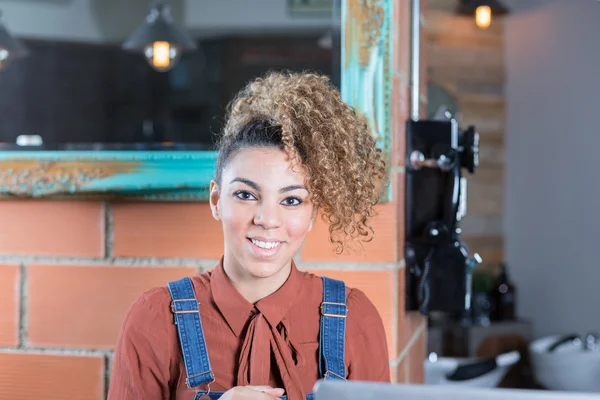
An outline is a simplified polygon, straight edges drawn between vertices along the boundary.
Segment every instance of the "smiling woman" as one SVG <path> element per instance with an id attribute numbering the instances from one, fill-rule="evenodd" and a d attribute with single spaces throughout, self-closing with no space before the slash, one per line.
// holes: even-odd
<path id="1" fill-rule="evenodd" d="M 293 261 L 319 214 L 330 224 L 330 241 L 339 251 L 361 240 L 370 240 L 374 233 L 369 223 L 380 195 L 386 171 L 382 154 L 362 117 L 341 100 L 339 93 L 327 78 L 313 74 L 271 73 L 250 83 L 231 103 L 219 152 L 215 177 L 210 186 L 210 203 L 213 217 L 223 224 L 224 254 L 218 266 L 210 272 L 171 283 L 143 294 L 130 310 L 123 326 L 115 355 L 109 399 L 272 399 L 283 396 L 291 400 L 313 399 L 312 388 L 318 379 L 390 381 L 387 342 L 381 318 L 370 300 L 360 290 L 346 288 L 345 283 L 299 271 Z"/>
<path id="2" fill-rule="evenodd" d="M 225 241 L 225 269 L 243 295 L 253 302 L 280 287 L 288 277 L 290 263 L 293 257 L 299 250 L 312 226 L 315 215 L 315 209 L 309 198 L 309 193 L 304 185 L 305 178 L 304 174 L 292 171 L 290 159 L 284 151 L 275 147 L 254 147 L 240 151 L 227 165 L 223 172 L 220 185 L 213 183 L 211 195 L 211 203 L 214 217 L 222 222 Z M 255 137 L 269 131 L 261 123 L 252 125 Z M 264 280 L 259 289 L 254 281 L 256 277 L 270 279 Z"/>

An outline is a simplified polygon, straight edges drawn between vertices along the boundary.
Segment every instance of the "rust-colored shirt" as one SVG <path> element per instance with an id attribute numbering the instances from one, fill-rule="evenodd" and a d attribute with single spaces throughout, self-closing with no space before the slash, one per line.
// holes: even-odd
<path id="1" fill-rule="evenodd" d="M 220 264 L 213 270 L 191 278 L 198 301 L 210 360 L 216 381 L 210 385 L 211 391 L 224 391 L 238 385 L 267 385 L 284 388 L 289 400 L 298 400 L 312 389 L 319 376 L 318 358 L 320 310 L 323 294 L 323 284 L 319 276 L 297 270 L 294 265 L 288 279 L 279 290 L 254 304 L 250 303 L 235 289 Z M 190 389 L 185 385 L 186 373 L 173 314 L 170 309 L 171 298 L 167 286 L 147 291 L 137 299 L 126 316 L 120 334 L 113 364 L 108 400 L 165 400 L 169 399 L 193 400 L 196 389 L 207 389 L 203 387 Z M 386 338 L 381 317 L 366 295 L 357 289 L 349 289 L 347 293 L 348 314 L 346 324 L 345 357 L 348 379 L 368 381 L 391 381 Z"/>

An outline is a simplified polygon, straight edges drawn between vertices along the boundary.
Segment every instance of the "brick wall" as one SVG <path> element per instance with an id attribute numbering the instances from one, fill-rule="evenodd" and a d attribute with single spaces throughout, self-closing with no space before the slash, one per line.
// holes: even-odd
<path id="1" fill-rule="evenodd" d="M 156 203 L 10 200 L 0 202 L 0 354 L 0 398 L 5 399 L 41 399 L 51 393 L 54 399 L 100 400 L 106 396 L 112 354 L 123 317 L 132 302 L 142 291 L 180 277 L 203 271 L 214 266 L 222 251 L 221 227 L 212 219 L 207 203 Z M 393 110 L 393 160 L 391 181 L 393 192 L 393 202 L 378 206 L 378 216 L 374 219 L 375 239 L 366 245 L 364 252 L 335 256 L 328 241 L 327 228 L 321 221 L 315 226 L 299 256 L 299 268 L 343 280 L 349 285 L 363 290 L 379 310 L 385 325 L 389 346 L 390 366 L 394 382 L 422 382 L 426 340 L 426 320 L 417 314 L 404 312 L 404 271 L 403 250 L 404 212 L 404 122 L 409 116 L 409 2 L 403 0 L 396 14 L 396 43 Z"/>
<path id="2" fill-rule="evenodd" d="M 180 277 L 203 271 L 214 266 L 222 253 L 222 237 L 220 227 L 211 217 L 208 205 L 204 203 L 170 204 L 45 201 L 2 201 L 0 205 L 0 218 L 3 222 L 0 241 L 0 398 L 35 399 L 50 388 L 56 399 L 100 399 L 105 396 L 112 352 L 124 314 L 132 302 L 142 291 Z M 327 227 L 322 223 L 317 224 L 300 255 L 300 268 L 344 280 L 350 286 L 362 289 L 378 308 L 385 323 L 390 351 L 390 363 L 394 378 L 401 382 L 422 380 L 421 365 L 424 348 L 424 321 L 416 316 L 403 314 L 403 275 L 399 229 L 402 211 L 395 201 L 378 207 L 379 214 L 373 222 L 377 237 L 365 247 L 365 252 L 339 256 L 333 253 L 327 239 Z M 32 386 L 32 376 L 38 383 Z"/>

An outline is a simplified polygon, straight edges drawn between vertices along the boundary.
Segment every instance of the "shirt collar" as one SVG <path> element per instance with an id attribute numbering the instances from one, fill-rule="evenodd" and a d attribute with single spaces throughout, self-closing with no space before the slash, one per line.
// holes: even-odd
<path id="1" fill-rule="evenodd" d="M 297 269 L 293 261 L 292 262 L 290 275 L 286 281 L 277 291 L 253 304 L 247 301 L 237 290 L 225 272 L 223 266 L 223 259 L 212 272 L 210 282 L 212 295 L 216 305 L 234 334 L 238 337 L 241 335 L 249 319 L 256 310 L 262 313 L 272 327 L 277 327 L 283 318 L 294 303 L 299 292 L 299 288 L 301 281 L 301 274 Z"/>

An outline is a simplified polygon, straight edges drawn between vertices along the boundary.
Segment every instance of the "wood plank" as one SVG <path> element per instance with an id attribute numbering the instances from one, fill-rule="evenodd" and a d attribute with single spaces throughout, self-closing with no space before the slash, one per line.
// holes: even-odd
<path id="1" fill-rule="evenodd" d="M 490 132 L 503 132 L 505 129 L 505 118 L 498 116 L 494 117 L 470 113 L 466 113 L 461 110 L 461 115 L 460 121 L 463 126 L 469 125 L 473 125 L 476 127 L 477 131 L 484 134 Z"/>
<path id="2" fill-rule="evenodd" d="M 442 45 L 435 43 L 431 43 L 428 47 L 427 51 L 428 65 L 429 69 L 440 68 L 472 68 L 496 70 L 504 65 L 504 53 L 501 47 L 475 47 L 464 44 Z"/>
<path id="3" fill-rule="evenodd" d="M 492 105 L 481 103 L 465 103 L 461 101 L 461 97 L 459 95 L 458 99 L 460 115 L 460 122 L 466 125 L 475 125 L 478 131 L 482 132 L 489 131 L 504 131 L 505 121 L 505 109 L 504 105 Z"/>
<path id="4" fill-rule="evenodd" d="M 453 10 L 449 12 L 448 11 L 432 10 L 428 15 L 426 21 L 426 29 L 428 33 L 444 33 L 450 35 L 459 35 L 464 37 L 477 38 L 485 38 L 491 40 L 502 40 L 504 29 L 504 20 L 500 18 L 495 19 L 488 29 L 480 29 L 476 24 L 474 18 L 458 15 Z"/>
<path id="5" fill-rule="evenodd" d="M 481 215 L 486 216 L 502 214 L 504 211 L 504 180 L 500 178 L 493 180 L 486 179 L 486 176 L 479 175 L 482 170 L 490 170 L 491 168 L 485 169 L 479 169 L 476 174 L 468 177 L 467 202 L 468 211 L 470 215 Z M 503 170 L 497 169 L 499 176 L 503 175 Z"/>
<path id="6" fill-rule="evenodd" d="M 438 65 L 429 67 L 428 72 L 430 81 L 437 82 L 447 82 L 449 81 L 457 83 L 468 82 L 474 84 L 490 84 L 503 85 L 505 81 L 505 71 L 503 65 L 493 66 L 489 66 L 486 68 L 481 68 L 479 65 L 475 64 L 458 68 L 451 68 L 438 63 Z"/>
<path id="7" fill-rule="evenodd" d="M 470 91 L 460 90 L 459 96 L 461 104 L 474 104 L 494 106 L 501 107 L 505 110 L 505 97 L 502 90 L 494 91 L 485 90 L 479 91 L 475 91 L 474 92 L 472 88 Z"/>
<path id="8" fill-rule="evenodd" d="M 496 168 L 501 170 L 504 168 L 505 160 L 505 149 L 503 136 L 493 135 L 480 135 L 480 148 L 479 152 L 480 160 L 480 165 L 482 169 L 489 168 Z M 474 173 L 477 174 L 478 170 Z"/>
<path id="9" fill-rule="evenodd" d="M 503 226 L 503 218 L 502 214 L 496 214 L 487 216 L 483 215 L 469 214 L 469 209 L 467 209 L 467 216 L 460 222 L 460 226 L 464 235 L 469 236 L 502 236 L 504 231 Z"/>
<path id="10" fill-rule="evenodd" d="M 395 100 L 402 98 L 400 93 L 401 87 L 394 77 L 392 72 L 400 69 L 400 52 L 407 50 L 403 47 L 395 46 L 394 18 L 400 7 L 395 0 L 383 0 L 376 2 L 361 0 L 349 0 L 344 2 L 345 8 L 342 14 L 344 30 L 342 41 L 343 48 L 341 63 L 341 98 L 365 117 L 371 131 L 377 139 L 377 145 L 385 152 L 387 164 L 391 165 L 392 134 L 397 128 L 396 124 L 404 124 L 403 120 L 393 118 L 394 110 L 399 108 Z M 391 192 L 386 192 L 382 201 L 387 202 L 391 200 Z"/>
<path id="11" fill-rule="evenodd" d="M 158 201 L 208 200 L 208 185 L 213 177 L 217 153 L 213 151 L 5 151 L 0 154 L 0 198 L 12 199 L 16 196 L 28 198 L 84 198 L 111 199 L 115 198 L 140 199 Z"/>
<path id="12" fill-rule="evenodd" d="M 437 45 L 450 46 L 465 46 L 487 48 L 493 48 L 502 50 L 503 46 L 503 40 L 499 37 L 493 37 L 465 36 L 454 34 L 446 34 L 442 32 L 427 32 L 427 40 Z"/>
<path id="13" fill-rule="evenodd" d="M 500 262 L 504 261 L 504 243 L 503 236 L 498 235 L 482 236 L 479 235 L 475 236 L 464 235 L 463 238 L 465 242 L 468 246 L 471 252 L 475 252 L 479 253 L 483 260 L 482 264 L 479 268 L 494 268 Z"/>

